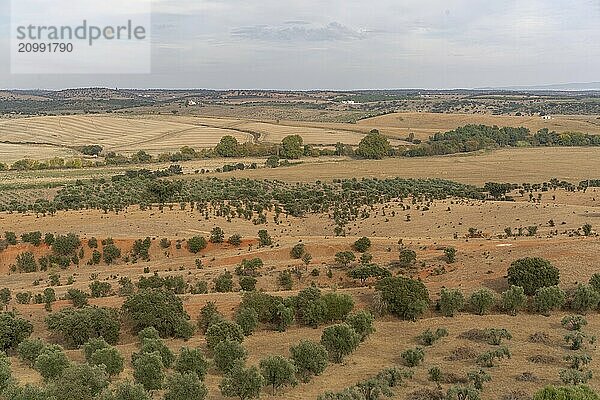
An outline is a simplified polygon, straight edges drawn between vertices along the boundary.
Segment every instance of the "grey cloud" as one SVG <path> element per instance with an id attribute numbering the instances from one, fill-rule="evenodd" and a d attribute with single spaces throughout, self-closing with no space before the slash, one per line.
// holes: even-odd
<path id="1" fill-rule="evenodd" d="M 290 23 L 284 26 L 261 25 L 237 28 L 232 31 L 233 36 L 246 39 L 268 41 L 344 41 L 364 39 L 367 35 L 365 31 L 352 29 L 336 22 L 332 22 L 324 26 L 319 27 L 311 26 L 306 26 L 306 24 Z"/>

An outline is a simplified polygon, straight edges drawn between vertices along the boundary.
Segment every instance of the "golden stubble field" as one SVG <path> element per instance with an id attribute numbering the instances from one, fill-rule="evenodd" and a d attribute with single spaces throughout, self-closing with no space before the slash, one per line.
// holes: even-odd
<path id="1" fill-rule="evenodd" d="M 368 131 L 348 124 L 315 125 L 289 122 L 245 120 L 226 118 L 209 118 L 159 115 L 155 116 L 148 115 L 134 116 L 102 115 L 78 116 L 52 116 L 0 120 L 0 162 L 12 162 L 22 158 L 47 159 L 58 156 L 75 156 L 76 152 L 70 149 L 77 146 L 96 144 L 103 146 L 106 152 L 113 151 L 118 153 L 129 154 L 142 150 L 154 155 L 166 152 L 175 152 L 185 145 L 197 149 L 215 147 L 222 137 L 227 135 L 235 137 L 240 143 L 249 142 L 280 143 L 285 136 L 298 134 L 303 137 L 305 144 L 331 146 L 339 142 L 356 146 Z M 402 143 L 392 139 L 394 145 Z"/>
<path id="2" fill-rule="evenodd" d="M 347 179 L 368 177 L 375 178 L 436 178 L 450 180 L 480 186 L 487 182 L 540 183 L 556 178 L 574 183 L 589 179 L 597 179 L 600 175 L 600 148 L 544 148 L 508 149 L 442 156 L 406 158 L 391 158 L 380 160 L 331 160 L 321 163 L 308 163 L 288 168 L 279 168 L 267 171 L 261 170 L 234 171 L 230 176 L 260 179 L 276 179 L 295 182 L 309 182 L 317 180 L 328 181 L 332 179 Z"/>
<path id="3" fill-rule="evenodd" d="M 539 116 L 514 116 L 483 114 L 459 114 L 408 112 L 404 113 L 394 113 L 359 121 L 357 125 L 382 129 L 383 133 L 387 129 L 391 129 L 390 133 L 395 132 L 413 132 L 416 138 L 423 140 L 438 132 L 445 132 L 469 124 L 478 124 L 517 127 L 527 127 L 533 134 L 544 127 L 559 132 L 579 132 L 591 134 L 600 134 L 600 117 L 595 115 L 560 115 L 550 116 L 550 119 L 544 119 Z"/>
<path id="4" fill-rule="evenodd" d="M 46 159 L 54 157 L 71 157 L 77 154 L 71 147 L 94 144 L 99 144 L 107 151 L 129 154 L 142 150 L 155 155 L 163 152 L 176 151 L 184 145 L 196 148 L 213 148 L 225 134 L 234 136 L 241 142 L 251 142 L 280 143 L 285 136 L 299 134 L 307 145 L 331 146 L 338 142 L 356 146 L 371 129 L 376 129 L 390 138 L 392 145 L 407 145 L 406 139 L 412 131 L 418 139 L 424 140 L 435 133 L 447 131 L 468 124 L 482 124 L 504 126 L 525 126 L 533 132 L 545 127 L 560 132 L 574 131 L 595 134 L 600 133 L 600 120 L 595 116 L 553 116 L 547 120 L 537 116 L 518 117 L 514 116 L 498 116 L 483 114 L 450 114 L 405 112 L 364 119 L 355 124 L 347 123 L 296 121 L 286 119 L 281 120 L 241 118 L 210 116 L 203 117 L 146 114 L 134 115 L 87 115 L 51 116 L 5 119 L 0 121 L 0 162 L 13 162 L 21 158 Z"/>

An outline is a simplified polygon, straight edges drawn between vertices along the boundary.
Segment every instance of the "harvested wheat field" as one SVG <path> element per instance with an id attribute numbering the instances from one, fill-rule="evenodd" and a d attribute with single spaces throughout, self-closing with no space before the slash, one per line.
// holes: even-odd
<path id="1" fill-rule="evenodd" d="M 539 116 L 517 116 L 478 114 L 417 113 L 410 112 L 408 113 L 394 113 L 382 116 L 360 120 L 358 125 L 382 129 L 385 133 L 386 128 L 402 129 L 405 133 L 403 137 L 407 137 L 410 132 L 414 133 L 416 138 L 423 140 L 438 132 L 445 132 L 469 124 L 479 124 L 516 127 L 527 127 L 534 133 L 543 128 L 560 132 L 579 132 L 591 134 L 600 134 L 600 119 L 594 115 L 576 115 L 572 116 L 566 115 L 558 115 L 545 119 Z"/>
<path id="2" fill-rule="evenodd" d="M 234 136 L 241 142 L 251 141 L 253 137 L 249 134 L 225 129 L 198 126 L 177 122 L 158 121 L 133 118 L 117 118 L 110 116 L 62 116 L 58 117 L 43 117 L 23 118 L 0 122 L 0 134 L 2 141 L 15 143 L 48 144 L 66 147 L 73 147 L 94 144 L 102 145 L 106 151 L 113 151 L 127 154 L 142 150 L 155 154 L 170 151 L 176 151 L 185 145 L 197 148 L 205 148 L 214 147 L 224 135 Z"/>
<path id="3" fill-rule="evenodd" d="M 576 183 L 582 180 L 597 178 L 600 167 L 600 149 L 594 148 L 532 148 L 528 149 L 503 149 L 492 151 L 444 156 L 409 158 L 405 157 L 380 160 L 342 160 L 311 164 L 306 164 L 269 171 L 269 176 L 275 179 L 303 182 L 318 180 L 329 180 L 335 178 L 371 177 L 380 178 L 392 177 L 417 178 L 441 178 L 471 184 L 482 185 L 486 182 L 509 182 L 513 183 L 532 182 L 541 182 L 556 178 Z M 233 176 L 258 178 L 262 171 L 234 171 Z"/>
<path id="4" fill-rule="evenodd" d="M 71 149 L 56 145 L 22 144 L 0 143 L 0 161 L 6 163 L 12 163 L 22 159 L 45 160 L 57 157 L 62 158 L 70 158 L 80 156 L 82 155 L 78 152 Z"/>

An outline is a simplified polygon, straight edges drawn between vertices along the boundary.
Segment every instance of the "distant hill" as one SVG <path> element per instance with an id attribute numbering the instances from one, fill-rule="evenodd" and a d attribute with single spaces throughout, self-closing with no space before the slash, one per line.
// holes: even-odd
<path id="1" fill-rule="evenodd" d="M 585 83 L 574 83 L 554 84 L 531 86 L 517 86 L 495 87 L 479 88 L 482 90 L 495 90 L 518 91 L 600 91 L 600 82 L 589 82 Z"/>

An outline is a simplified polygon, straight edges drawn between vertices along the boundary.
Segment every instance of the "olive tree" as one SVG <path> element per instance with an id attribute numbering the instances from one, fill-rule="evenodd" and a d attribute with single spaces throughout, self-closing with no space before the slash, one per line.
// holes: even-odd
<path id="1" fill-rule="evenodd" d="M 490 311 L 495 303 L 495 296 L 493 292 L 486 288 L 483 288 L 472 293 L 469 299 L 469 303 L 473 311 L 474 312 L 479 315 L 483 315 Z"/>
<path id="2" fill-rule="evenodd" d="M 214 363 L 217 369 L 225 373 L 231 371 L 235 364 L 241 361 L 245 361 L 247 357 L 247 352 L 242 345 L 242 344 L 236 341 L 226 340 L 217 344 L 214 349 Z"/>
<path id="3" fill-rule="evenodd" d="M 131 295 L 127 298 L 122 307 L 125 317 L 130 320 L 133 326 L 134 332 L 138 332 L 147 327 L 153 327 L 164 337 L 176 337 L 186 339 L 190 337 L 193 333 L 193 327 L 189 322 L 190 317 L 184 310 L 182 300 L 170 291 L 147 289 Z"/>
<path id="4" fill-rule="evenodd" d="M 544 315 L 549 315 L 549 312 L 553 310 L 559 309 L 565 304 L 566 300 L 566 295 L 564 291 L 557 286 L 551 286 L 547 287 L 544 287 L 537 289 L 533 301 L 534 309 L 538 312 Z"/>
<path id="5" fill-rule="evenodd" d="M 164 368 L 161 355 L 157 352 L 152 353 L 143 353 L 133 361 L 133 375 L 135 382 L 140 384 L 147 390 L 158 390 L 162 388 L 163 382 L 165 377 Z"/>
<path id="6" fill-rule="evenodd" d="M 511 315 L 516 315 L 519 311 L 525 307 L 527 301 L 527 297 L 524 292 L 524 289 L 521 287 L 513 285 L 506 291 L 501 294 L 501 301 L 502 307 L 505 311 Z"/>
<path id="7" fill-rule="evenodd" d="M 297 383 L 295 376 L 296 368 L 291 361 L 281 356 L 277 355 L 275 356 L 271 356 L 261 360 L 259 364 L 260 365 L 260 369 L 266 385 L 271 385 L 273 395 L 275 395 L 278 389 L 285 386 L 295 386 Z"/>
<path id="8" fill-rule="evenodd" d="M 90 360 L 92 365 L 103 365 L 109 377 L 113 377 L 119 374 L 123 371 L 124 367 L 124 358 L 116 347 L 110 346 L 110 347 L 97 350 L 93 353 Z"/>
<path id="9" fill-rule="evenodd" d="M 327 368 L 329 356 L 327 349 L 322 344 L 306 340 L 301 340 L 297 345 L 290 347 L 291 358 L 296 366 L 298 375 L 305 382 L 309 381 L 311 377 L 320 375 Z"/>
<path id="10" fill-rule="evenodd" d="M 187 400 L 191 399 L 196 400 L 202 400 L 207 397 L 208 392 L 207 388 L 196 374 L 190 372 L 182 373 L 176 372 L 167 377 L 166 386 L 166 390 L 164 396 L 164 400 Z"/>
<path id="11" fill-rule="evenodd" d="M 51 345 L 45 347 L 36 359 L 34 367 L 42 376 L 46 381 L 51 380 L 59 376 L 71 363 L 60 346 L 56 345 Z"/>
<path id="12" fill-rule="evenodd" d="M 241 400 L 247 400 L 259 397 L 261 389 L 264 384 L 264 380 L 257 367 L 253 367 L 245 368 L 242 363 L 236 363 L 230 372 L 223 379 L 219 386 L 222 395 L 226 397 L 235 397 Z"/>
<path id="13" fill-rule="evenodd" d="M 72 364 L 63 370 L 61 374 L 50 384 L 49 389 L 51 395 L 57 400 L 92 399 L 108 386 L 107 376 L 103 368 L 86 364 Z"/>
<path id="14" fill-rule="evenodd" d="M 324 329 L 321 338 L 321 343 L 326 349 L 333 362 L 337 363 L 341 363 L 344 357 L 350 355 L 358 346 L 360 342 L 360 337 L 348 324 L 337 324 Z"/>
<path id="15" fill-rule="evenodd" d="M 227 340 L 231 340 L 236 341 L 240 343 L 244 341 L 244 334 L 242 329 L 237 323 L 230 321 L 224 320 L 217 323 L 211 325 L 208 329 L 206 333 L 206 342 L 209 349 L 214 349 L 216 345 L 220 342 Z"/>
<path id="16" fill-rule="evenodd" d="M 192 348 L 182 347 L 176 360 L 174 367 L 174 370 L 182 374 L 190 372 L 196 374 L 200 380 L 203 380 L 208 370 L 209 364 L 201 350 L 198 348 Z"/>
<path id="17" fill-rule="evenodd" d="M 4 312 L 0 314 L 0 351 L 5 351 L 12 349 L 16 349 L 21 342 L 30 336 L 33 331 L 33 325 L 27 320 L 18 316 L 18 315 L 13 312 Z"/>

